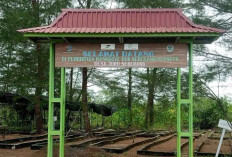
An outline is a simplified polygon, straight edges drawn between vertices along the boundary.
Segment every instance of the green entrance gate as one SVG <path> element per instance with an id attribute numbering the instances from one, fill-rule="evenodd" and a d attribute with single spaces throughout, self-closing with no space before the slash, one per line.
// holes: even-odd
<path id="1" fill-rule="evenodd" d="M 193 44 L 202 44 L 211 43 L 223 34 L 226 31 L 219 29 L 197 25 L 192 22 L 183 14 L 181 9 L 121 9 L 117 10 L 87 9 L 63 9 L 61 14 L 48 26 L 39 27 L 19 30 L 19 32 L 23 32 L 25 37 L 29 38 L 35 42 L 46 42 L 50 43 L 49 98 L 48 136 L 48 157 L 53 157 L 53 136 L 59 136 L 59 148 L 60 157 L 64 157 L 65 131 L 65 97 L 66 93 L 65 88 L 65 67 L 71 67 L 69 66 L 61 66 L 61 92 L 59 97 L 54 97 L 54 84 L 55 80 L 54 76 L 55 70 L 55 53 L 55 42 L 71 43 L 88 43 L 91 41 L 97 42 L 96 41 L 108 44 L 108 42 L 113 43 L 138 43 L 146 41 L 151 41 L 154 43 L 167 43 L 188 43 L 188 47 L 189 87 L 188 99 L 181 99 L 181 68 L 185 63 L 185 58 L 183 62 L 172 67 L 173 68 L 178 67 L 177 70 L 177 156 L 181 157 L 181 137 L 189 137 L 189 157 L 193 157 Z M 188 105 L 189 111 L 189 127 L 187 132 L 183 132 L 181 126 L 181 105 Z M 54 104 L 59 103 L 60 113 L 60 126 L 59 130 L 54 130 Z M 80 67 L 84 67 L 84 64 L 77 66 Z"/>

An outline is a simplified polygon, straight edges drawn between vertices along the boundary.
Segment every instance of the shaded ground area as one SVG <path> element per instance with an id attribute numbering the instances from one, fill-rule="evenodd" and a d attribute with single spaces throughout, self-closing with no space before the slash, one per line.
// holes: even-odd
<path id="1" fill-rule="evenodd" d="M 149 150 L 149 151 L 164 152 L 175 152 L 176 150 L 176 142 L 177 144 L 176 140 L 176 136 L 173 137 L 169 140 L 160 144 L 154 146 L 147 150 Z M 186 142 L 187 141 L 189 140 L 187 139 L 182 139 L 182 143 Z"/>
<path id="2" fill-rule="evenodd" d="M 208 140 L 205 142 L 200 150 L 201 153 L 215 153 L 217 149 L 219 141 L 220 140 L 214 140 L 210 139 L 212 140 Z M 231 151 L 231 144 L 229 140 L 223 140 L 223 141 L 220 153 L 225 154 L 230 154 L 230 156 L 232 152 Z"/>
<path id="3" fill-rule="evenodd" d="M 135 143 L 147 140 L 148 139 L 150 138 L 140 137 L 135 137 L 134 140 L 132 136 L 130 139 L 122 140 L 113 144 L 109 144 L 102 147 L 105 148 L 123 148 L 128 146 L 134 143 Z"/>
<path id="4" fill-rule="evenodd" d="M 194 143 L 194 151 L 196 151 L 198 147 L 202 142 L 206 140 L 206 139 L 209 134 L 209 132 L 207 132 L 203 134 L 199 137 L 197 138 L 195 138 Z M 189 145 L 185 145 L 182 149 L 182 152 L 185 154 L 187 154 L 189 149 Z"/>
<path id="5" fill-rule="evenodd" d="M 97 137 L 92 137 L 94 138 L 88 137 L 87 138 L 75 141 L 67 143 L 66 145 L 74 145 L 78 144 L 89 141 L 97 139 L 100 139 Z"/>
<path id="6" fill-rule="evenodd" d="M 222 133 L 220 132 L 216 132 L 212 134 L 211 138 L 218 139 L 220 139 Z M 231 137 L 229 132 L 226 132 L 224 138 L 227 139 Z"/>
<path id="7" fill-rule="evenodd" d="M 84 149 L 77 149 L 67 146 L 66 145 L 65 152 L 65 157 L 111 157 L 112 155 L 99 148 L 95 147 L 90 147 L 90 146 Z M 40 150 L 31 150 L 30 148 L 16 149 L 15 150 L 9 149 L 0 149 L 0 157 L 46 157 L 47 155 L 47 149 L 46 147 Z M 53 157 L 59 157 L 59 147 L 57 146 L 55 146 L 53 151 L 54 155 Z"/>
<path id="8" fill-rule="evenodd" d="M 65 157 L 111 157 L 111 154 L 106 153 L 105 151 L 97 147 L 93 147 L 89 146 L 84 149 L 77 149 L 67 146 L 66 145 L 65 152 Z M 46 157 L 47 152 L 47 148 L 44 148 L 36 152 L 32 153 L 33 156 L 38 157 Z M 53 153 L 54 153 L 53 157 L 59 157 L 59 147 L 56 146 L 54 149 Z"/>
<path id="9" fill-rule="evenodd" d="M 12 150 L 14 149 L 0 149 L 0 157 L 33 157 L 33 154 L 37 152 L 32 150 L 28 147 L 26 148 L 18 149 Z"/>
<path id="10" fill-rule="evenodd" d="M 111 153 L 107 153 L 99 147 L 93 146 L 89 146 L 93 143 L 89 143 L 87 147 L 83 148 L 77 147 L 70 147 L 69 145 L 84 143 L 84 142 L 103 138 L 103 141 L 106 136 L 102 136 L 93 138 L 87 137 L 85 138 L 81 138 L 66 144 L 65 153 L 65 157 L 148 157 L 148 155 L 138 155 L 136 150 L 138 150 L 152 143 L 153 142 L 149 142 L 145 144 L 141 144 L 130 149 L 125 152 L 119 154 Z M 47 148 L 45 147 L 39 150 L 31 150 L 29 146 L 25 148 L 17 149 L 0 149 L 0 157 L 46 157 L 47 152 Z M 206 138 L 211 135 L 211 131 L 207 131 L 207 132 L 203 134 L 194 140 L 194 150 L 196 150 L 201 143 L 205 143 L 199 151 L 202 152 L 215 153 L 218 145 L 219 140 Z M 174 136 L 167 141 L 151 147 L 149 150 L 150 151 L 176 152 L 176 136 Z M 115 143 L 102 145 L 102 147 L 109 148 L 118 148 L 125 147 L 129 145 L 133 144 L 133 135 L 132 138 L 124 139 Z M 222 148 L 220 153 L 227 154 L 231 154 L 231 140 L 224 140 Z M 12 134 L 6 136 L 7 139 L 11 139 L 21 137 L 25 137 L 29 135 Z M 138 137 L 134 136 L 134 142 L 140 142 L 149 139 L 149 137 Z M 57 157 L 59 156 L 59 151 L 58 144 L 55 144 L 54 152 L 54 156 Z M 188 153 L 188 144 L 182 148 L 183 155 Z M 163 140 L 171 135 L 164 135 L 166 136 L 160 136 L 159 140 Z M 107 136 L 107 140 L 111 140 L 115 139 L 115 138 Z M 182 143 L 188 141 L 187 137 L 186 139 L 182 139 Z M 221 133 L 214 134 L 211 136 L 217 136 Z M 0 141 L 3 139 L 0 137 Z M 131 133 L 130 131 L 126 133 Z M 122 137 L 123 135 L 118 136 Z M 102 131 L 104 133 L 106 131 Z M 36 135 L 31 135 L 34 136 Z"/>
<path id="11" fill-rule="evenodd" d="M 137 154 L 137 150 L 138 150 L 152 143 L 152 142 L 149 143 L 140 145 L 133 148 L 128 151 L 121 154 L 117 154 L 113 153 L 112 156 L 113 157 L 150 157 L 152 156 L 145 155 L 141 155 Z M 160 137 L 159 140 L 162 140 L 167 137 L 165 135 L 164 137 Z"/>
<path id="12" fill-rule="evenodd" d="M 32 135 L 28 135 L 16 134 L 6 134 L 5 136 L 5 140 L 13 139 L 21 137 L 35 136 L 38 136 L 36 134 Z M 0 142 L 4 140 L 3 136 L 0 136 Z"/>

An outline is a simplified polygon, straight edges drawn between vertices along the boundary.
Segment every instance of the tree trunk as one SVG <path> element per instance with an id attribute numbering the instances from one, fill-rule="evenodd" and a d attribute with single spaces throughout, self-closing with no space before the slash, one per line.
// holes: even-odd
<path id="1" fill-rule="evenodd" d="M 149 89 L 148 100 L 149 112 L 150 110 L 149 117 L 149 124 L 152 125 L 154 121 L 154 86 L 151 86 Z"/>
<path id="2" fill-rule="evenodd" d="M 97 122 L 97 129 L 99 127 L 98 120 L 98 114 L 96 118 Z"/>
<path id="3" fill-rule="evenodd" d="M 69 130 L 71 126 L 70 121 L 71 114 L 71 110 L 70 109 L 67 113 L 66 120 L 65 129 L 68 131 Z"/>
<path id="4" fill-rule="evenodd" d="M 79 125 L 79 130 L 82 130 L 82 112 L 80 110 L 79 115 L 79 121 L 80 127 Z"/>
<path id="5" fill-rule="evenodd" d="M 70 78 L 69 93 L 69 102 L 71 103 L 73 100 L 73 87 L 72 89 L 73 83 L 73 68 L 71 68 L 70 74 Z M 71 112 L 69 109 L 66 119 L 66 124 L 67 122 L 66 128 L 69 129 L 70 127 L 70 120 Z"/>
<path id="6" fill-rule="evenodd" d="M 91 129 L 88 113 L 88 108 L 87 93 L 87 70 L 88 72 L 87 68 L 82 68 L 82 103 L 83 115 L 85 127 L 85 131 L 91 134 Z"/>
<path id="7" fill-rule="evenodd" d="M 43 77 L 42 56 L 41 48 L 41 44 L 37 44 L 36 47 L 37 45 L 37 60 L 38 58 L 37 62 L 38 64 L 37 81 L 35 95 L 35 115 L 36 123 L 37 133 L 44 133 L 43 126 L 43 120 L 40 107 L 41 101 L 42 89 Z"/>
<path id="8" fill-rule="evenodd" d="M 88 114 L 88 108 L 87 91 L 87 84 L 88 78 L 89 76 L 87 75 L 88 69 L 85 67 L 83 67 L 82 70 L 82 94 L 81 92 L 82 96 L 82 108 L 84 121 L 85 129 L 86 132 L 90 133 L 90 135 L 92 135 L 91 130 L 90 120 Z M 91 7 L 92 0 L 87 0 L 85 8 L 86 7 L 87 9 Z M 84 6 L 82 2 L 80 1 L 78 1 L 80 4 L 83 9 L 84 7 Z M 79 99 L 80 98 L 76 99 L 79 100 Z"/>
<path id="9" fill-rule="evenodd" d="M 87 0 L 86 8 L 89 8 L 87 9 L 91 8 L 91 6 L 92 0 Z"/>
<path id="10" fill-rule="evenodd" d="M 129 122 L 128 125 L 129 123 L 128 127 L 130 128 L 132 125 L 132 107 L 131 109 L 132 105 L 132 68 L 129 68 L 128 77 L 129 75 L 128 86 L 128 99 L 127 103 L 129 112 Z"/>
<path id="11" fill-rule="evenodd" d="M 72 102 L 73 100 L 73 87 L 72 89 L 73 83 L 73 68 L 71 68 L 70 75 L 70 88 L 69 101 Z"/>
<path id="12" fill-rule="evenodd" d="M 149 118 L 150 106 L 148 105 L 149 103 L 148 103 L 147 103 L 146 111 L 145 116 L 145 128 L 148 129 L 148 122 Z M 148 67 L 147 70 L 147 75 L 148 87 L 149 91 L 147 91 L 150 92 L 150 71 Z M 149 102 L 149 93 L 148 94 L 148 101 Z"/>
<path id="13" fill-rule="evenodd" d="M 148 129 L 148 125 L 152 125 L 154 122 L 154 90 L 155 86 L 156 74 L 157 69 L 155 67 L 152 71 L 152 75 L 151 76 L 149 68 L 147 68 L 147 72 L 148 88 L 148 96 L 146 112 L 145 121 L 145 128 Z"/>
<path id="14" fill-rule="evenodd" d="M 111 130 L 113 127 L 113 121 L 112 112 L 110 117 L 112 118 L 110 118 L 111 122 Z"/>
<path id="15" fill-rule="evenodd" d="M 102 125 L 103 129 L 105 125 L 105 118 L 106 117 L 102 116 Z"/>
<path id="16" fill-rule="evenodd" d="M 152 77 L 150 78 L 151 80 L 151 84 L 150 88 L 151 88 L 149 91 L 149 98 L 150 96 L 149 100 L 150 112 L 150 125 L 153 125 L 154 121 L 154 96 L 155 82 L 157 78 L 156 77 L 157 68 L 153 68 L 152 73 Z"/>
<path id="17" fill-rule="evenodd" d="M 41 102 L 42 88 L 44 78 L 43 69 L 44 71 L 43 63 L 42 61 L 43 57 L 41 49 L 41 44 L 37 43 L 36 45 L 37 53 L 37 66 L 38 64 L 37 71 L 37 83 L 35 89 L 36 87 L 35 96 L 35 113 L 36 125 L 37 133 L 42 133 L 44 132 L 43 127 L 43 120 L 40 107 Z M 33 10 L 33 12 L 32 17 L 34 18 L 34 22 L 36 26 L 40 25 L 39 9 L 39 5 L 37 0 L 32 0 L 31 2 Z"/>

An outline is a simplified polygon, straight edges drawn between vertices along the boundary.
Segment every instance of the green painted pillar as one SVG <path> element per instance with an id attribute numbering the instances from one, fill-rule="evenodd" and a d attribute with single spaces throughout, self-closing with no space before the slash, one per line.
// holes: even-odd
<path id="1" fill-rule="evenodd" d="M 181 102 L 180 104 L 181 100 L 181 69 L 179 68 L 177 68 L 177 157 L 181 157 Z"/>
<path id="2" fill-rule="evenodd" d="M 181 157 L 181 138 L 184 137 L 188 137 L 189 139 L 189 157 L 193 157 L 194 148 L 193 147 L 193 58 L 193 41 L 191 40 L 186 41 L 189 43 L 189 80 L 189 98 L 187 99 L 182 99 L 181 96 L 181 69 L 179 68 L 177 68 L 177 157 Z M 183 105 L 184 104 L 189 106 L 189 125 L 188 132 L 182 132 L 181 127 L 181 105 Z"/>
<path id="3" fill-rule="evenodd" d="M 64 157 L 65 133 L 65 100 L 66 90 L 65 69 L 63 66 L 61 69 L 61 89 L 60 98 L 55 98 L 54 95 L 54 76 L 55 62 L 54 64 L 55 58 L 55 47 L 53 42 L 51 42 L 50 45 L 50 54 L 49 73 L 49 103 L 48 122 L 48 136 L 47 157 L 53 157 L 53 136 L 59 136 L 60 143 L 59 150 L 59 155 L 60 157 Z M 53 120 L 54 114 L 54 103 L 59 103 L 60 105 L 60 126 L 59 130 L 54 130 L 54 118 Z"/>
<path id="4" fill-rule="evenodd" d="M 60 157 L 64 157 L 64 152 L 65 136 L 65 102 L 66 88 L 65 73 L 65 69 L 63 66 L 61 69 L 61 95 L 60 112 L 60 133 L 61 131 L 60 136 L 60 149 L 59 154 L 60 152 Z"/>
<path id="5" fill-rule="evenodd" d="M 190 132 L 189 141 L 189 156 L 192 157 L 193 157 L 193 153 L 194 149 L 193 144 L 193 43 L 192 40 L 189 44 L 189 103 L 190 101 L 189 106 L 189 134 Z"/>
<path id="6" fill-rule="evenodd" d="M 48 138 L 47 155 L 48 157 L 52 157 L 53 155 L 53 137 L 52 132 L 54 128 L 53 113 L 54 115 L 54 102 L 52 101 L 54 98 L 54 53 L 55 55 L 54 48 L 54 44 L 52 41 L 50 44 L 50 48 L 49 71 L 49 103 L 48 120 Z"/>

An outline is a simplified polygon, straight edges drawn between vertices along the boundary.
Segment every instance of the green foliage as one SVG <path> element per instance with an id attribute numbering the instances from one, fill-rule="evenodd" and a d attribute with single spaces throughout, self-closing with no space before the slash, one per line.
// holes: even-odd
<path id="1" fill-rule="evenodd" d="M 9 106 L 5 106 L 1 108 L 0 109 L 0 126 L 5 126 L 6 130 L 8 130 L 10 132 L 19 132 L 30 133 L 34 127 L 31 120 L 26 118 L 26 114 L 25 117 L 22 118 L 20 115 L 20 113 L 17 113 L 17 111 L 11 107 Z"/>
<path id="2" fill-rule="evenodd" d="M 152 0 L 142 0 L 144 1 L 138 0 L 120 0 L 120 2 L 123 2 L 125 7 L 130 8 L 177 8 L 181 7 L 181 0 L 154 0 L 156 1 Z"/>
<path id="3" fill-rule="evenodd" d="M 215 101 L 210 100 L 212 99 L 205 98 L 201 98 L 203 99 L 200 99 L 194 103 L 194 124 L 195 128 L 203 129 L 207 129 L 216 127 L 218 123 L 219 119 L 227 119 L 226 114 L 227 116 L 227 108 L 228 106 L 227 101 L 223 100 L 222 106 Z"/>
<path id="4" fill-rule="evenodd" d="M 176 107 L 175 102 L 170 101 L 166 102 L 168 101 L 164 102 L 159 102 L 156 104 L 155 105 L 155 123 L 154 128 L 157 129 L 175 129 L 176 123 Z"/>
<path id="5" fill-rule="evenodd" d="M 0 74 L 0 87 L 2 91 L 15 91 L 20 94 L 27 95 L 33 92 L 36 87 L 43 87 L 43 92 L 47 91 L 48 73 L 48 45 L 46 44 L 41 45 L 41 50 L 40 52 L 42 57 L 41 68 L 44 74 L 39 74 L 44 76 L 43 80 L 38 80 L 38 55 L 36 45 L 27 39 L 23 37 L 22 33 L 17 32 L 18 29 L 33 27 L 37 27 L 43 25 L 47 25 L 61 12 L 60 8 L 65 8 L 72 5 L 70 0 L 57 1 L 55 0 L 41 1 L 33 0 L 29 1 L 13 0 L 10 1 L 6 0 L 2 0 L 0 3 L 0 8 L 1 12 L 0 17 L 0 51 L 0 67 L 1 65 Z"/>
<path id="6" fill-rule="evenodd" d="M 0 109 L 0 116 L 1 114 L 0 121 L 0 125 L 7 126 L 18 126 L 17 121 L 17 113 L 14 109 L 13 111 L 10 107 L 4 107 Z"/>
<path id="7" fill-rule="evenodd" d="M 198 98 L 194 102 L 194 130 L 203 129 L 211 129 L 217 127 L 219 119 L 227 119 L 232 121 L 232 115 L 231 117 L 232 109 L 232 105 L 228 104 L 228 99 L 222 99 L 220 104 L 216 101 L 209 98 Z M 175 130 L 176 124 L 176 106 L 175 101 L 170 100 L 165 97 L 158 99 L 154 106 L 154 117 L 155 121 L 154 125 L 148 128 L 152 130 L 157 129 L 171 129 Z M 110 117 L 105 117 L 105 121 L 104 126 L 107 128 L 111 128 L 112 123 L 112 128 L 117 129 L 121 128 L 128 129 L 128 126 L 130 118 L 128 116 L 130 111 L 125 107 L 120 109 Z M 132 104 L 132 124 L 130 129 L 144 129 L 145 112 L 146 108 L 146 104 L 138 101 Z M 181 112 L 183 130 L 188 130 L 188 105 L 182 105 L 182 114 Z M 96 114 L 91 114 L 92 118 L 92 123 L 91 123 L 93 127 L 101 126 L 102 122 L 102 117 Z"/>

